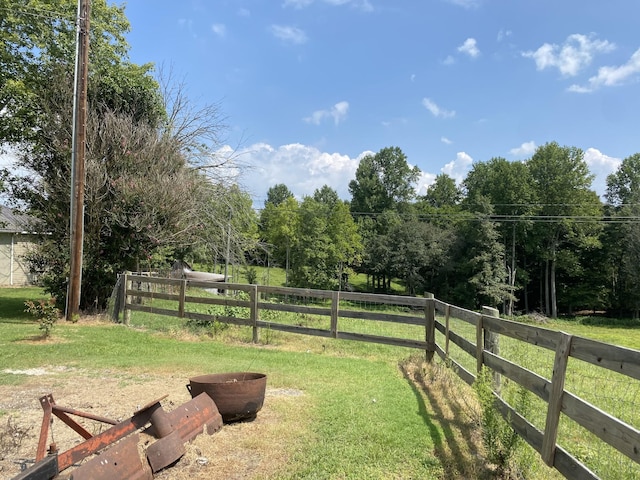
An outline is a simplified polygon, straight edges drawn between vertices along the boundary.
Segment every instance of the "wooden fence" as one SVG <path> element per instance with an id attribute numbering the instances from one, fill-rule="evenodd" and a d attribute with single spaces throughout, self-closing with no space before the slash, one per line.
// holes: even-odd
<path id="1" fill-rule="evenodd" d="M 555 468 L 568 479 L 598 479 L 596 474 L 556 443 L 561 413 L 634 461 L 640 464 L 640 431 L 623 421 L 565 390 L 564 386 L 568 362 L 571 357 L 640 381 L 640 351 L 634 350 L 499 318 L 497 310 L 485 307 L 482 313 L 467 310 L 441 301 L 428 294 L 424 298 L 239 284 L 192 281 L 131 275 L 125 275 L 119 309 L 124 311 L 124 322 L 128 323 L 130 312 L 137 311 L 197 320 L 214 320 L 212 315 L 188 311 L 187 304 L 204 304 L 247 308 L 249 313 L 247 318 L 215 315 L 215 319 L 220 322 L 251 327 L 253 331 L 253 341 L 258 342 L 261 328 L 316 336 L 378 343 L 424 350 L 428 361 L 432 360 L 435 352 L 448 362 L 465 382 L 472 385 L 483 365 L 493 370 L 496 383 L 494 394 L 496 405 L 504 418 L 521 437 L 539 453 L 546 464 Z M 552 379 L 547 379 L 499 355 L 499 336 L 504 336 L 555 352 Z M 500 397 L 498 377 L 503 376 L 527 389 L 547 404 L 545 428 L 542 432 Z M 424 328 L 424 340 L 408 339 L 341 331 L 338 321 L 349 318 L 370 321 L 416 325 Z M 260 312 L 277 311 L 330 317 L 330 328 L 324 329 L 261 320 Z M 410 307 L 413 313 L 400 314 L 358 310 L 340 309 L 341 302 L 361 302 Z M 249 300 L 239 300 L 229 296 L 187 296 L 188 287 L 247 292 Z M 476 372 L 470 371 L 450 358 L 449 349 L 451 342 L 476 360 Z M 449 327 L 454 317 L 475 327 L 475 343 L 466 339 Z M 271 296 L 322 300 L 331 306 L 315 306 L 265 301 Z M 153 307 L 133 299 L 151 298 L 178 301 L 178 310 Z M 157 285 L 169 286 L 174 292 L 158 293 Z M 436 343 L 436 330 L 444 336 L 444 345 Z"/>

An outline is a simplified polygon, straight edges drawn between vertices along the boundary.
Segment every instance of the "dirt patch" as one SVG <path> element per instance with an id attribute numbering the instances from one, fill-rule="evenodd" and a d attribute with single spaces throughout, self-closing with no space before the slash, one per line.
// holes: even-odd
<path id="1" fill-rule="evenodd" d="M 186 387 L 189 376 L 182 373 L 165 375 L 114 371 L 84 371 L 55 366 L 45 366 L 31 371 L 3 372 L 26 376 L 20 385 L 0 385 L 0 478 L 11 478 L 21 472 L 21 466 L 31 466 L 35 456 L 43 413 L 38 401 L 40 397 L 52 393 L 56 404 L 120 421 L 132 416 L 137 409 L 168 394 L 161 403 L 165 410 L 170 411 L 191 399 Z M 263 408 L 253 421 L 225 425 L 214 435 L 200 435 L 192 442 L 186 445 L 186 453 L 176 465 L 154 476 L 160 479 L 232 479 L 269 478 L 286 468 L 290 455 L 304 428 L 304 423 L 295 412 L 304 410 L 305 397 L 302 391 L 291 389 L 275 389 L 268 387 Z M 55 417 L 47 443 L 55 442 L 61 452 L 81 442 L 82 438 Z M 106 429 L 108 425 L 73 417 L 95 435 Z"/>

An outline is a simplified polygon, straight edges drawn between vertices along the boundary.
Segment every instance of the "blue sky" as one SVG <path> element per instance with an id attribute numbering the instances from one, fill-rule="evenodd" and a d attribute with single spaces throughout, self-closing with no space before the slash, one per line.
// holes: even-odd
<path id="1" fill-rule="evenodd" d="M 167 66 L 186 84 L 188 96 L 196 103 L 220 103 L 228 128 L 222 153 L 234 148 L 238 161 L 249 166 L 238 180 L 262 206 L 268 187 L 283 182 L 300 198 L 327 183 L 346 199 L 360 156 L 388 146 L 400 146 L 411 164 L 421 168 L 420 193 L 442 171 L 461 181 L 473 163 L 500 156 L 516 162 L 529 158 L 536 147 L 550 141 L 581 148 L 596 178 L 594 189 L 603 194 L 606 175 L 615 169 L 622 159 L 639 151 L 640 73 L 640 2 L 629 0 L 362 0 L 129 0 L 125 11 L 133 29 L 128 36 L 132 61 Z"/>

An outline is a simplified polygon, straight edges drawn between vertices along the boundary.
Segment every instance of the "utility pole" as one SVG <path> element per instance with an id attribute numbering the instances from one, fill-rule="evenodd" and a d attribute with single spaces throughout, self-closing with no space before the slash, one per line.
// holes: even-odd
<path id="1" fill-rule="evenodd" d="M 229 216 L 227 233 L 226 246 L 225 268 L 224 269 L 224 281 L 227 282 L 228 270 L 230 258 L 231 231 L 232 209 L 230 205 L 229 210 Z M 225 295 L 227 294 L 227 290 L 225 288 Z"/>
<path id="2" fill-rule="evenodd" d="M 87 90 L 90 16 L 90 0 L 78 0 L 76 56 L 73 116 L 73 145 L 71 163 L 70 230 L 70 271 L 66 307 L 66 320 L 72 320 L 79 312 L 82 272 L 84 221 L 85 158 L 86 145 Z"/>

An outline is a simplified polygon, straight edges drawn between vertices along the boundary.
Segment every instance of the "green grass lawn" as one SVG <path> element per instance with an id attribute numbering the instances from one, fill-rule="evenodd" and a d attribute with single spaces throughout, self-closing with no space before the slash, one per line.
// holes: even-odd
<path id="1" fill-rule="evenodd" d="M 305 414 L 309 421 L 287 464 L 273 478 L 458 478 L 459 465 L 474 457 L 473 449 L 464 439 L 470 432 L 452 433 L 464 423 L 460 408 L 456 406 L 454 420 L 445 420 L 443 411 L 473 392 L 447 394 L 447 388 L 435 387 L 427 395 L 407 378 L 402 366 L 410 356 L 420 356 L 410 349 L 261 330 L 261 344 L 251 344 L 251 328 L 230 326 L 204 332 L 186 328 L 184 319 L 133 312 L 130 327 L 108 323 L 59 323 L 54 329 L 55 342 L 23 341 L 39 337 L 38 323 L 24 312 L 24 300 L 44 297 L 39 289 L 0 289 L 0 383 L 18 389 L 25 379 L 18 375 L 2 373 L 3 369 L 26 369 L 59 364 L 97 372 L 114 369 L 129 372 L 183 372 L 186 378 L 195 374 L 231 371 L 261 371 L 268 375 L 269 387 L 299 390 L 305 392 Z M 571 362 L 567 388 L 637 427 L 635 400 L 621 394 L 629 389 L 628 382 L 602 376 L 602 370 Z M 566 423 L 561 423 L 560 443 L 572 447 L 571 452 L 605 478 L 636 478 L 639 469 L 631 462 L 624 463 L 617 454 Z M 633 348 L 640 347 L 640 328 L 632 322 L 598 321 L 586 318 L 550 321 L 544 327 Z M 553 353 L 504 338 L 501 342 L 501 355 L 550 379 Z M 557 473 L 544 467 L 532 450 L 524 456 L 530 460 L 526 478 L 556 478 Z M 543 429 L 546 404 L 534 402 L 527 418 Z M 475 343 L 475 328 L 465 323 L 452 321 L 453 329 Z M 301 319 L 278 314 L 279 320 L 322 328 L 311 315 Z M 475 359 L 452 348 L 452 356 L 474 372 Z M 365 331 L 364 321 L 358 320 L 353 329 Z M 418 328 L 417 336 L 423 335 L 419 327 L 395 325 L 400 328 Z M 477 478 L 467 470 L 462 477 Z M 388 335 L 386 330 L 372 333 Z"/>
<path id="2" fill-rule="evenodd" d="M 2 304 L 0 320 L 0 383 L 20 390 L 21 375 L 2 373 L 4 369 L 25 369 L 57 364 L 96 372 L 113 369 L 135 372 L 184 372 L 185 379 L 194 374 L 230 371 L 259 371 L 267 374 L 269 387 L 301 390 L 305 393 L 310 424 L 292 455 L 293 461 L 279 472 L 277 478 L 441 478 L 442 468 L 434 453 L 433 432 L 440 429 L 416 402 L 415 392 L 398 368 L 398 362 L 410 354 L 408 350 L 389 348 L 384 356 L 361 358 L 343 345 L 309 349 L 305 343 L 280 349 L 239 342 L 229 343 L 207 338 L 184 338 L 153 329 L 112 324 L 58 323 L 52 332 L 56 342 L 23 341 L 39 336 L 38 323 L 23 313 L 23 300 L 42 298 L 38 289 L 2 289 L 0 293 Z"/>
<path id="3" fill-rule="evenodd" d="M 257 275 L 256 284 L 272 286 L 286 286 L 286 273 L 284 269 L 279 267 L 269 267 L 254 266 L 250 267 L 235 267 L 229 270 L 234 282 L 241 283 L 249 283 L 246 275 L 247 269 L 254 269 Z M 367 285 L 367 276 L 364 274 L 354 274 L 349 277 L 349 283 L 355 291 L 364 292 L 371 292 L 371 285 Z M 395 278 L 391 283 L 391 294 L 402 294 L 406 291 L 404 285 Z M 223 266 L 219 266 L 214 268 L 194 263 L 193 268 L 197 270 L 211 271 L 215 270 L 218 273 L 223 273 Z"/>

